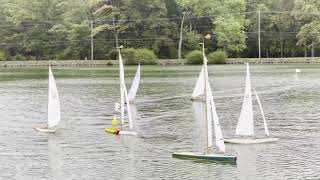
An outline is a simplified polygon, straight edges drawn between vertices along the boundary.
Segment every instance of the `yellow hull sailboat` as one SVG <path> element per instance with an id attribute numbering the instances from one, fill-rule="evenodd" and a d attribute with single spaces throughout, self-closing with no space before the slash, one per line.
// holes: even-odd
<path id="1" fill-rule="evenodd" d="M 105 132 L 112 134 L 121 135 L 136 135 L 138 134 L 134 131 L 133 122 L 130 106 L 130 102 L 125 83 L 124 76 L 124 67 L 122 58 L 121 54 L 121 50 L 122 46 L 121 45 L 118 49 L 119 63 L 120 87 L 120 105 L 116 104 L 115 109 L 115 113 L 113 121 L 113 127 L 111 128 L 105 128 Z M 116 128 L 116 117 L 116 113 L 120 113 L 121 127 L 122 128 Z M 128 129 L 124 128 L 125 112 L 125 106 L 126 104 L 127 116 L 129 126 Z"/>

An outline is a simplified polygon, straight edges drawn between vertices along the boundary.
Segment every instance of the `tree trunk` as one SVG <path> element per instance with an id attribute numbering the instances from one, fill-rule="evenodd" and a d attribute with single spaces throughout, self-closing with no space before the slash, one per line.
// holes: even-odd
<path id="1" fill-rule="evenodd" d="M 115 18 L 113 18 L 113 26 L 115 39 L 116 47 L 118 48 L 119 47 L 118 38 L 118 32 L 115 27 Z"/>
<path id="2" fill-rule="evenodd" d="M 180 37 L 179 41 L 178 54 L 178 59 L 181 60 L 181 54 L 182 48 L 183 34 L 183 26 L 185 17 L 185 13 L 184 13 L 182 18 L 180 30 Z"/>
<path id="3" fill-rule="evenodd" d="M 280 49 L 281 53 L 280 51 L 281 55 L 281 58 L 283 58 L 283 44 L 282 33 L 280 30 Z"/>
<path id="4" fill-rule="evenodd" d="M 37 48 L 35 52 L 36 52 L 36 60 L 40 60 L 40 52 L 38 48 Z"/>
<path id="5" fill-rule="evenodd" d="M 314 42 L 312 42 L 311 52 L 311 56 L 313 59 L 314 55 Z"/>
<path id="6" fill-rule="evenodd" d="M 95 59 L 94 58 L 94 51 L 93 47 L 94 49 L 93 45 L 94 47 L 93 38 L 93 21 L 92 19 L 90 23 L 91 35 L 90 34 L 91 42 L 91 60 Z"/>
<path id="7" fill-rule="evenodd" d="M 304 50 L 304 57 L 307 57 L 307 49 L 305 45 Z"/>
<path id="8" fill-rule="evenodd" d="M 189 31 L 191 34 L 192 30 L 192 25 L 191 18 L 189 18 L 189 27 L 190 29 Z"/>

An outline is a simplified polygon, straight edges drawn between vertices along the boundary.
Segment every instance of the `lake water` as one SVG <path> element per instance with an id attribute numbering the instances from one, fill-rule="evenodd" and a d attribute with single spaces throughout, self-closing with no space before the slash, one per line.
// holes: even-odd
<path id="1" fill-rule="evenodd" d="M 252 86 L 259 92 L 267 120 L 271 136 L 280 138 L 278 143 L 254 145 L 226 145 L 227 152 L 238 156 L 237 165 L 200 161 L 175 159 L 170 156 L 173 152 L 202 150 L 205 145 L 205 128 L 202 103 L 191 103 L 190 96 L 202 66 L 180 66 L 174 67 L 142 66 L 142 78 L 136 101 L 131 107 L 134 113 L 135 127 L 139 135 L 135 137 L 116 136 L 104 133 L 104 127 L 111 127 L 111 120 L 113 116 L 114 103 L 119 101 L 118 67 L 96 68 L 53 68 L 60 96 L 62 111 L 61 129 L 55 134 L 46 134 L 34 131 L 32 127 L 46 122 L 47 90 L 47 69 L 0 69 L 0 179 L 91 179 L 191 179 L 241 179 L 246 180 L 267 179 L 320 179 L 320 65 L 251 65 Z M 243 99 L 245 75 L 245 65 L 209 66 L 210 81 L 224 137 L 234 137 L 235 130 Z M 254 98 L 255 132 L 258 136 L 263 137 L 263 124 L 257 103 Z M 126 81 L 129 90 L 136 67 L 126 67 Z M 294 76 L 296 67 L 303 71 L 296 80 Z"/>

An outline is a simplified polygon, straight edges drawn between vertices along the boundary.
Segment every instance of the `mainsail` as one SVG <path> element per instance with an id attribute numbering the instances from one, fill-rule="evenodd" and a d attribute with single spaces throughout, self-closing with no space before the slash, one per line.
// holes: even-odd
<path id="1" fill-rule="evenodd" d="M 203 52 L 204 64 L 203 68 L 204 74 L 205 93 L 206 99 L 206 108 L 207 130 L 207 145 L 209 149 L 213 144 L 212 141 L 212 120 L 214 124 L 215 134 L 215 141 L 219 152 L 225 152 L 225 146 L 222 134 L 220 125 L 215 106 L 212 93 L 209 82 L 207 66 L 207 58 L 206 58 L 204 53 Z"/>
<path id="2" fill-rule="evenodd" d="M 204 66 L 203 66 L 199 75 L 196 85 L 192 94 L 192 98 L 199 98 L 204 96 L 205 92 L 205 79 L 204 70 Z"/>
<path id="3" fill-rule="evenodd" d="M 139 63 L 137 71 L 135 75 L 135 77 L 132 83 L 131 87 L 129 91 L 128 97 L 129 101 L 133 101 L 135 98 L 139 87 L 140 81 L 140 65 Z"/>
<path id="4" fill-rule="evenodd" d="M 247 69 L 246 82 L 245 95 L 244 97 L 243 104 L 240 116 L 238 122 L 236 130 L 236 134 L 239 135 L 255 136 L 254 135 L 254 131 L 253 116 L 252 99 L 251 84 L 249 67 L 249 63 L 246 63 Z"/>
<path id="5" fill-rule="evenodd" d="M 124 118 L 125 102 L 125 100 L 127 105 L 127 109 L 129 124 L 131 130 L 133 127 L 131 112 L 130 107 L 127 91 L 125 84 L 124 75 L 124 69 L 123 62 L 120 50 L 119 48 L 119 59 L 120 83 L 120 109 L 121 123 L 123 126 L 124 122 Z"/>
<path id="6" fill-rule="evenodd" d="M 49 67 L 49 76 L 48 95 L 48 114 L 47 123 L 47 127 L 50 128 L 54 127 L 58 125 L 61 119 L 60 108 L 60 104 L 59 97 L 55 81 L 50 65 Z"/>
<path id="7" fill-rule="evenodd" d="M 264 124 L 264 127 L 265 133 L 268 137 L 269 135 L 269 133 L 265 117 L 263 109 L 261 103 L 260 99 L 258 95 L 258 94 L 255 89 L 254 90 L 256 97 L 256 98 L 258 102 L 259 106 L 262 116 Z"/>

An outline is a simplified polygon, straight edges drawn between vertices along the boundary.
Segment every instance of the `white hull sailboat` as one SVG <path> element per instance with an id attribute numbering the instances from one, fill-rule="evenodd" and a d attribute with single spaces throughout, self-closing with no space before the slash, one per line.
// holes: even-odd
<path id="1" fill-rule="evenodd" d="M 129 91 L 128 98 L 130 102 L 133 102 L 136 97 L 137 92 L 139 87 L 140 81 L 140 64 L 139 64 L 133 81 L 131 87 Z"/>
<path id="2" fill-rule="evenodd" d="M 40 132 L 49 133 L 55 133 L 56 131 L 56 129 L 50 129 L 46 127 L 34 127 L 34 129 Z"/>
<path id="3" fill-rule="evenodd" d="M 173 152 L 172 157 L 181 158 L 188 158 L 201 159 L 217 161 L 223 161 L 236 162 L 236 156 L 226 155 L 225 152 L 225 146 L 221 130 L 219 121 L 213 99 L 213 97 L 209 82 L 208 76 L 207 63 L 207 59 L 204 53 L 204 47 L 203 48 L 203 59 L 204 63 L 203 68 L 204 76 L 203 81 L 204 79 L 204 83 L 205 95 L 204 93 L 205 101 L 206 115 L 205 117 L 206 121 L 206 125 L 207 147 L 205 148 L 205 152 L 180 152 L 174 153 Z M 212 121 L 213 121 L 215 137 L 215 144 L 217 148 L 218 152 L 214 153 L 212 149 L 213 145 L 212 132 Z M 203 47 L 205 45 L 202 43 Z"/>
<path id="4" fill-rule="evenodd" d="M 269 132 L 263 109 L 259 98 L 258 94 L 254 88 L 254 90 L 257 101 L 262 115 L 264 126 L 265 133 L 267 137 L 268 138 L 255 138 L 254 133 L 254 124 L 253 115 L 252 98 L 251 81 L 250 76 L 249 63 L 246 63 L 246 65 L 247 69 L 245 94 L 242 108 L 240 116 L 238 122 L 236 130 L 236 135 L 243 136 L 247 137 L 245 138 L 238 138 L 226 139 L 223 141 L 227 143 L 244 144 L 254 144 L 261 143 L 274 142 L 278 140 L 278 138 L 269 138 Z"/>
<path id="5" fill-rule="evenodd" d="M 278 140 L 278 138 L 269 138 L 253 139 L 241 139 L 233 138 L 235 139 L 230 138 L 232 139 L 225 139 L 225 143 L 240 144 L 255 144 L 266 143 L 277 142 Z"/>
<path id="6" fill-rule="evenodd" d="M 47 116 L 48 114 L 47 121 L 47 125 L 44 127 L 35 127 L 34 129 L 41 132 L 49 133 L 53 133 L 55 132 L 60 121 L 61 120 L 60 105 L 59 97 L 58 92 L 53 74 L 50 65 L 49 67 L 49 74 L 48 93 L 48 109 Z"/>
<path id="7" fill-rule="evenodd" d="M 120 129 L 114 128 L 105 128 L 105 131 L 112 134 L 123 135 L 137 135 L 137 133 L 132 129 L 134 129 L 133 125 L 133 121 L 130 107 L 130 103 L 126 87 L 124 77 L 124 69 L 123 62 L 121 54 L 121 50 L 122 46 L 118 48 L 119 55 L 119 60 L 120 88 L 120 113 L 121 127 Z M 126 104 L 127 116 L 129 127 L 127 128 L 125 128 L 125 106 Z"/>

